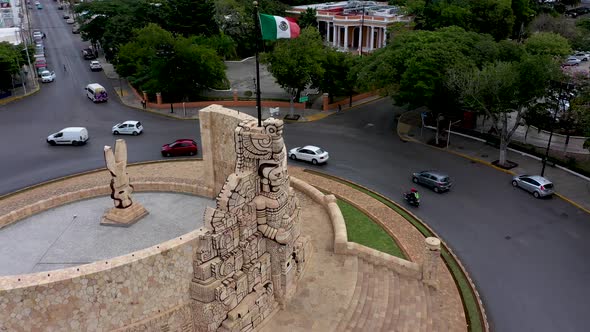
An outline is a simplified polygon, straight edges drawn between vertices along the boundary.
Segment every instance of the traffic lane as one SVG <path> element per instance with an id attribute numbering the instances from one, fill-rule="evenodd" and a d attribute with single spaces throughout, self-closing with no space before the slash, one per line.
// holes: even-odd
<path id="1" fill-rule="evenodd" d="M 412 143 L 402 143 L 392 133 L 387 141 L 380 135 L 373 135 L 366 129 L 362 130 L 334 128 L 330 125 L 307 127 L 289 125 L 285 132 L 287 145 L 296 146 L 312 143 L 326 148 L 331 158 L 327 165 L 314 168 L 344 177 L 367 186 L 403 204 L 401 193 L 412 186 L 411 172 L 423 169 L 440 169 L 448 172 L 455 180 L 455 187 L 449 193 L 437 194 L 421 187 L 423 205 L 413 211 L 431 226 L 455 251 L 470 272 L 482 294 L 492 322 L 506 331 L 533 328 L 540 331 L 548 330 L 554 325 L 583 327 L 584 320 L 571 320 L 570 315 L 589 293 L 575 291 L 585 285 L 585 278 L 576 273 L 580 269 L 575 260 L 589 246 L 581 239 L 570 239 L 572 234 L 587 232 L 587 215 L 559 199 L 538 200 L 523 191 L 510 187 L 511 176 L 488 167 L 429 147 Z M 533 292 L 545 301 L 559 301 L 560 305 L 555 309 L 541 301 L 538 307 L 530 304 L 525 294 Z M 567 233 L 557 234 L 550 226 L 565 215 L 569 222 L 565 225 Z M 561 294 L 554 294 L 547 285 L 560 285 L 564 280 L 572 280 Z M 561 265 L 565 270 L 557 274 L 545 264 Z M 511 243 L 504 238 L 510 234 L 518 240 Z M 529 264 L 537 265 L 538 271 L 528 271 Z M 539 236 L 547 240 L 539 242 L 532 241 Z M 522 243 L 533 243 L 530 247 L 521 248 Z M 505 271 L 512 271 L 504 278 Z M 535 277 L 535 284 L 529 281 Z M 547 315 L 549 309 L 553 315 Z"/>
<path id="2" fill-rule="evenodd" d="M 193 138 L 201 148 L 199 125 L 197 121 L 175 121 L 152 114 L 127 110 L 125 115 L 109 114 L 117 119 L 82 123 L 88 128 L 90 139 L 86 145 L 77 147 L 67 146 L 51 146 L 45 141 L 48 135 L 65 127 L 73 125 L 80 125 L 79 121 L 75 123 L 50 123 L 30 120 L 26 122 L 20 121 L 23 115 L 17 112 L 0 112 L 0 118 L 6 118 L 7 113 L 18 115 L 10 118 L 6 123 L 4 135 L 13 139 L 0 140 L 0 148 L 3 152 L 3 161 L 0 166 L 0 193 L 3 194 L 58 177 L 80 172 L 104 167 L 103 149 L 105 145 L 114 146 L 116 139 L 121 138 L 127 142 L 128 148 L 128 162 L 135 162 L 162 159 L 160 151 L 162 145 L 173 141 L 179 138 Z M 110 128 L 118 122 L 132 119 L 142 121 L 146 132 L 138 136 L 126 135 L 113 135 Z M 47 127 L 55 129 L 47 131 Z"/>

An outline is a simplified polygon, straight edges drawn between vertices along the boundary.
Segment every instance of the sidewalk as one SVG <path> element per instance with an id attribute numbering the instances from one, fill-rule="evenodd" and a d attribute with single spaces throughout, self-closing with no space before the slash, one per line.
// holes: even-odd
<path id="1" fill-rule="evenodd" d="M 133 90 L 125 79 L 119 77 L 115 71 L 112 64 L 108 63 L 102 56 L 99 60 L 101 63 L 105 74 L 111 81 L 114 89 L 123 104 L 133 108 L 142 109 L 141 98 Z M 162 109 L 150 107 L 147 107 L 146 111 L 177 119 L 188 120 L 198 119 L 198 113 L 201 108 L 180 108 L 175 107 L 173 110 L 169 108 Z M 320 109 L 314 108 L 304 110 L 298 109 L 294 109 L 293 114 L 299 115 L 298 122 L 307 122 L 316 121 L 339 112 L 335 110 L 325 111 Z M 374 96 L 358 101 L 352 102 L 352 106 L 345 105 L 342 109 L 343 112 L 357 106 L 382 98 L 379 96 Z M 231 107 L 231 109 L 248 114 L 254 117 L 258 117 L 256 107 Z M 269 107 L 262 107 L 262 112 L 261 116 L 263 120 L 270 117 Z M 280 112 L 278 118 L 283 118 L 290 113 L 289 108 L 280 108 Z M 215 100 L 210 103 L 215 105 Z M 315 108 L 318 103 L 313 103 Z"/>
<path id="2" fill-rule="evenodd" d="M 450 139 L 450 144 L 448 148 L 442 148 L 442 149 L 468 159 L 488 165 L 509 174 L 541 174 L 542 164 L 540 158 L 525 153 L 521 153 L 510 149 L 507 153 L 507 159 L 511 161 L 516 162 L 518 166 L 509 170 L 502 169 L 491 164 L 494 161 L 499 159 L 499 150 L 477 138 L 472 138 L 466 135 L 453 132 Z M 544 176 L 554 182 L 556 187 L 557 196 L 586 212 L 590 214 L 590 178 L 575 173 L 565 168 L 558 165 L 554 166 L 550 163 L 546 163 Z M 420 129 L 415 130 L 414 136 L 408 138 L 424 144 L 434 137 L 434 131 L 424 128 L 424 137 L 420 138 Z"/>

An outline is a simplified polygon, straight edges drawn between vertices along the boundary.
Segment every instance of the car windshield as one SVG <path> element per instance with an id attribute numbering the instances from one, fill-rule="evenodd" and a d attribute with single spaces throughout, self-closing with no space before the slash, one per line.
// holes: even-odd
<path id="1" fill-rule="evenodd" d="M 553 188 L 553 184 L 552 183 L 548 183 L 543 185 L 546 189 L 551 189 Z"/>
<path id="2" fill-rule="evenodd" d="M 317 153 L 315 154 L 323 154 L 325 151 L 321 149 L 317 149 L 315 152 Z"/>
<path id="3" fill-rule="evenodd" d="M 441 178 L 440 181 L 441 182 L 445 183 L 449 182 L 449 177 L 443 177 L 445 178 Z"/>

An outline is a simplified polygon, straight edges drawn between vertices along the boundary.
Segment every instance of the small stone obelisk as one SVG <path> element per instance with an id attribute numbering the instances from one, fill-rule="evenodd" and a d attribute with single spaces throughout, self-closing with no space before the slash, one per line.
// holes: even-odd
<path id="1" fill-rule="evenodd" d="M 122 139 L 116 139 L 114 154 L 110 146 L 104 146 L 104 153 L 106 166 L 112 176 L 110 185 L 112 192 L 111 197 L 114 201 L 115 207 L 108 210 L 103 216 L 101 221 L 101 225 L 129 227 L 143 217 L 148 214 L 147 210 L 140 204 L 132 201 L 131 195 L 133 188 L 129 181 L 129 177 L 126 169 L 127 165 L 127 151 L 126 142 Z"/>

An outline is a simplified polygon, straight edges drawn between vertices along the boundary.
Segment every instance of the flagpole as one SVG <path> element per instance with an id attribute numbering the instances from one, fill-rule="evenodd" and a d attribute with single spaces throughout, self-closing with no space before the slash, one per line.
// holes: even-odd
<path id="1" fill-rule="evenodd" d="M 258 119 L 258 126 L 260 127 L 262 126 L 261 121 L 261 99 L 260 86 L 259 63 L 259 46 L 261 33 L 259 25 L 258 5 L 258 1 L 253 1 L 254 9 L 255 33 L 256 37 L 255 46 L 256 72 L 256 103 Z"/>

